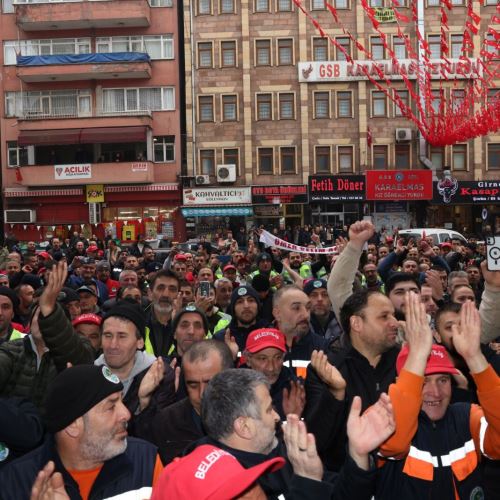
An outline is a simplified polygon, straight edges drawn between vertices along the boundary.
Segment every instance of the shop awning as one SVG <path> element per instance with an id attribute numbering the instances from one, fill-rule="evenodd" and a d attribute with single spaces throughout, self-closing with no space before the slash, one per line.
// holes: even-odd
<path id="1" fill-rule="evenodd" d="M 195 208 L 189 207 L 181 207 L 182 215 L 185 217 L 198 217 L 221 216 L 253 216 L 253 208 L 250 206 L 219 207 L 214 207 Z"/>
<path id="2" fill-rule="evenodd" d="M 18 144 L 21 146 L 34 145 L 56 145 L 79 144 L 108 143 L 116 143 L 145 142 L 147 135 L 147 126 L 136 126 L 134 127 L 102 127 L 79 129 L 36 130 L 25 131 L 21 131 L 18 137 Z"/>

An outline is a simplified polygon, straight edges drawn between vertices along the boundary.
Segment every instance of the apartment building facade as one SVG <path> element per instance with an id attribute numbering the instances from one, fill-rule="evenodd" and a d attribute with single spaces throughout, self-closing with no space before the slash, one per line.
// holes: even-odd
<path id="1" fill-rule="evenodd" d="M 181 169 L 181 147 L 180 58 L 183 48 L 178 36 L 178 3 L 170 0 L 1 0 L 0 37 L 2 44 L 0 55 L 0 114 L 1 157 L 6 231 L 21 239 L 45 239 L 53 236 L 66 237 L 75 231 L 102 236 L 107 231 L 119 239 L 132 241 L 141 233 L 154 240 L 160 234 L 169 239 L 184 239 L 184 222 L 178 208 L 181 198 L 178 179 Z"/>
<path id="2" fill-rule="evenodd" d="M 366 77 L 354 78 L 336 70 L 340 67 L 347 72 L 344 52 L 327 41 L 291 0 L 193 0 L 184 2 L 186 78 L 187 169 L 194 182 L 184 190 L 183 212 L 190 226 L 212 231 L 229 224 L 234 227 L 253 224 L 293 225 L 311 221 L 341 225 L 370 214 L 379 227 L 415 224 L 446 225 L 472 232 L 489 219 L 493 225 L 500 214 L 496 196 L 476 197 L 463 195 L 458 202 L 444 203 L 436 184 L 446 170 L 451 170 L 451 182 L 473 189 L 479 181 L 500 182 L 500 135 L 492 135 L 445 147 L 431 147 L 422 140 L 416 126 Z M 367 172 L 419 171 L 431 168 L 430 189 L 434 189 L 434 199 L 421 203 L 404 196 L 395 202 L 376 202 L 366 193 Z M 360 3 L 353 0 L 330 0 L 343 24 L 378 62 L 391 59 Z M 303 0 L 302 4 L 325 30 L 357 63 L 368 64 L 365 52 L 360 50 L 333 19 L 323 0 Z M 439 0 L 418 0 L 419 11 L 422 16 L 422 30 L 431 51 L 431 59 L 442 60 Z M 409 60 L 407 48 L 398 34 L 390 0 L 372 0 L 368 3 L 382 16 L 380 25 L 399 61 Z M 461 55 L 467 1 L 454 0 L 452 10 L 448 13 L 450 61 L 458 63 Z M 474 12 L 481 17 L 479 33 L 473 37 L 474 49 L 469 55 L 471 64 L 480 54 L 483 39 L 488 38 L 497 0 L 474 1 Z M 434 107 L 442 98 L 459 100 L 465 84 L 474 78 L 473 74 L 456 82 L 452 74 L 448 81 L 436 81 Z M 311 185 L 328 191 L 334 182 L 343 187 L 346 195 L 333 196 L 329 193 L 312 196 Z M 394 79 L 392 85 L 417 114 L 417 109 L 402 81 Z M 401 28 L 418 50 L 413 22 Z M 400 0 L 402 14 L 411 17 L 411 2 Z M 488 97 L 494 100 L 499 80 L 494 80 Z M 496 53 L 493 62 L 498 71 L 498 47 L 487 46 Z M 488 214 L 487 219 L 480 218 L 485 207 Z"/>

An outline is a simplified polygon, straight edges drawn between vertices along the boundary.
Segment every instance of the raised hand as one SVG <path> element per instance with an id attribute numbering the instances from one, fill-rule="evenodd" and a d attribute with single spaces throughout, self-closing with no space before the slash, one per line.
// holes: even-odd
<path id="1" fill-rule="evenodd" d="M 468 301 L 462 305 L 460 315 L 460 328 L 455 325 L 452 326 L 453 340 L 453 344 L 457 352 L 463 357 L 472 373 L 478 373 L 486 369 L 488 364 L 481 350 L 480 346 L 481 324 L 479 312 L 473 302 Z"/>
<path id="2" fill-rule="evenodd" d="M 139 386 L 138 395 L 141 412 L 149 405 L 152 394 L 160 384 L 164 377 L 164 361 L 160 355 L 152 364 L 144 376 Z"/>
<path id="3" fill-rule="evenodd" d="M 374 235 L 375 229 L 372 223 L 368 221 L 364 220 L 362 221 L 358 221 L 353 224 L 349 227 L 349 240 L 350 244 L 355 246 L 358 250 L 362 250 L 365 243 Z"/>
<path id="4" fill-rule="evenodd" d="M 49 461 L 45 466 L 38 474 L 32 487 L 30 500 L 71 500 L 65 489 L 63 479 L 61 473 L 55 471 L 55 465 L 53 461 Z"/>
<path id="5" fill-rule="evenodd" d="M 181 367 L 177 365 L 177 359 L 175 358 L 170 362 L 170 366 L 174 371 L 175 378 L 174 380 L 174 384 L 175 392 L 177 392 L 179 388 L 180 382 Z"/>
<path id="6" fill-rule="evenodd" d="M 441 300 L 444 294 L 443 285 L 438 272 L 434 270 L 430 270 L 425 273 L 425 280 L 426 284 L 432 288 L 432 297 L 436 300 Z M 432 253 L 432 247 L 431 250 Z"/>
<path id="7" fill-rule="evenodd" d="M 346 382 L 336 367 L 330 364 L 326 355 L 323 351 L 318 351 L 314 350 L 311 357 L 311 365 L 320 379 L 325 383 L 334 397 L 339 400 L 344 400 L 345 394 Z"/>
<path id="8" fill-rule="evenodd" d="M 370 407 L 361 415 L 362 402 L 359 396 L 354 397 L 349 414 L 347 424 L 347 432 L 349 443 L 349 452 L 352 457 L 360 468 L 367 470 L 369 466 L 368 454 L 372 451 L 376 449 L 394 433 L 395 429 L 395 423 L 392 405 L 389 396 L 383 392 L 378 401 Z"/>
<path id="9" fill-rule="evenodd" d="M 236 360 L 238 356 L 239 351 L 239 347 L 236 341 L 234 336 L 232 336 L 229 328 L 227 328 L 225 332 L 224 339 L 224 340 L 226 344 L 230 349 L 233 357 L 233 360 Z"/>
<path id="10" fill-rule="evenodd" d="M 59 293 L 63 287 L 67 277 L 67 263 L 64 261 L 60 261 L 53 267 L 51 272 L 49 273 L 48 282 L 44 289 L 42 294 L 39 299 L 39 303 L 42 315 L 46 317 L 50 315 L 54 311 Z"/>
<path id="11" fill-rule="evenodd" d="M 306 401 L 306 397 L 305 390 L 303 384 L 298 381 L 291 381 L 290 386 L 290 391 L 286 388 L 283 389 L 283 398 L 282 400 L 283 410 L 286 415 L 290 414 L 294 414 L 300 417 L 304 409 Z"/>
<path id="12" fill-rule="evenodd" d="M 292 465 L 295 474 L 299 476 L 319 481 L 322 481 L 323 471 L 323 464 L 317 452 L 314 435 L 308 434 L 304 422 L 299 420 L 297 415 L 291 414 L 287 416 L 286 425 L 283 425 L 284 440 L 287 448 L 287 455 Z"/>

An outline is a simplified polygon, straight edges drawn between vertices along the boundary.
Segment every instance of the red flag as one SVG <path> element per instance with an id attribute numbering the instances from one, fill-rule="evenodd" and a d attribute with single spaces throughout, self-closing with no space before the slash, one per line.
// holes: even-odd
<path id="1" fill-rule="evenodd" d="M 15 171 L 16 179 L 17 182 L 21 182 L 23 181 L 23 177 L 21 171 L 19 167 L 17 167 Z"/>
<path id="2" fill-rule="evenodd" d="M 370 127 L 368 127 L 367 130 L 367 144 L 370 149 L 372 145 L 372 132 Z"/>

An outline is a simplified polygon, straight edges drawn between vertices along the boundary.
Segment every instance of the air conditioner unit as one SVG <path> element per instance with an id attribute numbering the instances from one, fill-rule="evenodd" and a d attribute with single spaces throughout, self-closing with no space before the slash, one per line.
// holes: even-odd
<path id="1" fill-rule="evenodd" d="M 18 210 L 14 209 L 9 210 L 4 210 L 4 219 L 6 223 L 31 223 L 36 222 L 36 211 L 29 209 L 20 209 Z"/>
<path id="2" fill-rule="evenodd" d="M 217 178 L 217 182 L 222 183 L 228 183 L 236 181 L 236 164 L 222 164 L 217 166 L 216 174 Z"/>
<path id="3" fill-rule="evenodd" d="M 209 175 L 197 175 L 195 178 L 195 184 L 198 185 L 206 185 L 210 183 L 210 180 Z"/>
<path id="4" fill-rule="evenodd" d="M 97 224 L 101 223 L 101 204 L 99 203 L 94 203 L 90 202 L 88 205 L 89 209 L 89 223 L 92 224 Z"/>
<path id="5" fill-rule="evenodd" d="M 410 141 L 412 137 L 411 129 L 407 128 L 397 128 L 395 134 L 396 138 L 396 142 L 401 142 Z"/>

